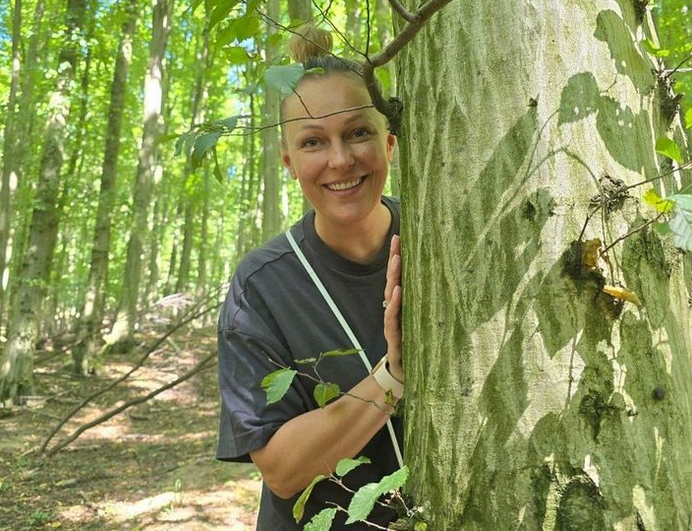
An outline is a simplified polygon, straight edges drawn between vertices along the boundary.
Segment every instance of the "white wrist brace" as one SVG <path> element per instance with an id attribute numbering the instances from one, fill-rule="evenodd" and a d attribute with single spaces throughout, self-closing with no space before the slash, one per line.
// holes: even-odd
<path id="1" fill-rule="evenodd" d="M 385 392 L 390 391 L 396 399 L 402 399 L 404 392 L 404 384 L 395 378 L 388 370 L 387 355 L 385 355 L 377 364 L 373 369 L 371 373 L 379 385 Z"/>

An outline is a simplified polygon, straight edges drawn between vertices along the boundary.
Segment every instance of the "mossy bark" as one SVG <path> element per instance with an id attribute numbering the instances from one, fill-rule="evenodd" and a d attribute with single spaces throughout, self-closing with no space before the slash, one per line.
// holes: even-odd
<path id="1" fill-rule="evenodd" d="M 601 239 L 606 245 L 658 215 L 639 200 L 652 187 L 664 196 L 691 182 L 692 175 L 678 173 L 630 190 L 627 199 L 603 202 L 619 180 L 626 185 L 654 178 L 670 166 L 653 148 L 658 136 L 682 137 L 665 108 L 641 40 L 654 37 L 630 0 L 452 2 L 400 56 L 400 80 L 406 111 L 401 147 L 404 261 L 404 338 L 407 399 L 406 459 L 412 470 L 410 490 L 434 530 L 687 530 L 692 524 L 692 317 L 689 286 L 681 253 L 648 228 L 615 245 L 593 268 L 581 263 L 578 241 L 589 212 L 602 206 L 586 226 L 582 240 Z M 601 290 L 604 284 L 625 286 L 640 296 L 642 307 L 612 298 Z"/>

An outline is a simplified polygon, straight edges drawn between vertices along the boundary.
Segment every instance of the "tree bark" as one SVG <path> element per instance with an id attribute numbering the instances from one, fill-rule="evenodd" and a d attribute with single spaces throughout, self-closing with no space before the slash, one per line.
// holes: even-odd
<path id="1" fill-rule="evenodd" d="M 78 36 L 83 23 L 85 12 L 85 0 L 68 0 L 64 45 L 58 57 L 58 75 L 55 89 L 50 98 L 51 109 L 45 131 L 35 204 L 32 214 L 27 251 L 22 264 L 16 302 L 11 313 L 7 345 L 0 359 L 0 401 L 13 400 L 25 392 L 31 392 L 32 386 L 33 358 L 47 285 L 49 279 L 59 221 L 59 210 L 57 202 L 60 189 L 60 172 L 64 158 L 64 146 L 70 112 L 70 96 L 78 55 Z"/>
<path id="2" fill-rule="evenodd" d="M 175 291 L 179 293 L 187 289 L 189 282 L 195 225 L 197 196 L 206 192 L 202 179 L 193 174 L 193 169 L 189 160 L 185 167 L 184 185 L 182 193 L 185 204 L 184 211 L 184 234 L 180 265 L 177 278 Z M 191 128 L 198 124 L 203 123 L 205 119 L 205 108 L 208 97 L 207 80 L 207 75 L 210 65 L 209 42 L 209 32 L 204 30 L 201 39 L 201 46 L 197 47 L 196 59 L 197 70 L 195 82 L 195 88 L 191 111 Z M 204 240 L 201 245 L 205 245 Z"/>
<path id="3" fill-rule="evenodd" d="M 76 334 L 78 346 L 72 350 L 75 373 L 84 374 L 89 372 L 93 363 L 93 355 L 97 353 L 101 342 L 100 331 L 103 317 L 111 235 L 112 213 L 115 206 L 115 189 L 125 97 L 127 93 L 127 80 L 132 57 L 132 42 L 136 25 L 138 0 L 130 0 L 124 7 L 126 15 L 121 28 L 121 38 L 115 65 L 111 87 L 110 100 L 106 130 L 104 156 L 102 167 L 99 196 L 93 239 L 88 280 L 82 303 Z"/>
<path id="4" fill-rule="evenodd" d="M 171 26 L 171 16 L 173 0 L 154 0 L 153 7 L 152 38 L 150 44 L 150 56 L 144 84 L 144 108 L 142 142 L 138 157 L 138 164 L 135 178 L 132 219 L 129 234 L 126 264 L 118 310 L 113 328 L 106 340 L 108 344 L 117 345 L 122 349 L 127 349 L 134 344 L 134 332 L 137 319 L 137 306 L 140 283 L 142 275 L 142 256 L 144 252 L 144 242 L 148 233 L 148 220 L 155 173 L 158 142 L 162 128 L 163 79 L 164 55 Z"/>
<path id="5" fill-rule="evenodd" d="M 263 153 L 262 162 L 264 187 L 263 192 L 262 223 L 262 240 L 266 241 L 278 233 L 281 227 L 280 212 L 280 167 L 279 134 L 277 127 L 269 127 L 262 132 L 262 139 Z M 280 98 L 278 92 L 273 90 L 267 90 L 264 95 L 264 103 L 262 107 L 262 113 L 263 125 L 278 123 Z M 279 8 L 279 0 L 268 0 L 267 9 L 267 15 L 270 20 L 279 20 L 280 15 Z M 267 44 L 265 50 L 267 62 L 271 63 L 278 54 L 277 46 L 273 44 Z M 267 38 L 276 33 L 276 28 L 271 24 L 266 24 Z"/>
<path id="6" fill-rule="evenodd" d="M 12 209 L 12 200 L 17 184 L 17 162 L 14 155 L 16 150 L 16 138 L 15 134 L 16 122 L 17 94 L 19 87 L 21 64 L 21 52 L 20 48 L 21 32 L 21 0 L 15 0 L 13 10 L 12 46 L 11 50 L 12 64 L 10 90 L 8 98 L 4 137 L 2 171 L 0 183 L 0 331 L 2 327 L 5 305 L 5 297 L 9 271 L 6 268 L 10 255 L 10 237 Z"/>
<path id="7" fill-rule="evenodd" d="M 657 82 L 641 41 L 652 34 L 629 0 L 530 1 L 451 2 L 404 52 L 400 61 L 403 99 L 407 110 L 401 139 L 402 169 L 404 308 L 403 322 L 407 397 L 406 459 L 411 468 L 410 490 L 435 530 L 606 530 L 649 531 L 688 530 L 692 521 L 692 367 L 692 318 L 681 253 L 654 231 L 645 228 L 615 246 L 593 267 L 583 260 L 577 243 L 589 213 L 602 204 L 615 179 L 630 185 L 662 174 L 670 162 L 653 152 L 657 137 L 683 135 L 673 128 L 654 87 Z M 586 227 L 581 243 L 598 238 L 608 244 L 658 215 L 638 199 L 651 187 L 666 196 L 692 181 L 692 175 L 677 173 L 629 191 L 630 196 L 598 210 Z M 642 307 L 615 299 L 601 290 L 605 284 L 622 285 L 638 294 Z"/>

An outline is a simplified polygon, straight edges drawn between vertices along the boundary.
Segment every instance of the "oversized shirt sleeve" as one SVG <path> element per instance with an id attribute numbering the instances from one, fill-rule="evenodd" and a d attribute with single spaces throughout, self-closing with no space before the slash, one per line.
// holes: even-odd
<path id="1" fill-rule="evenodd" d="M 284 342 L 270 306 L 250 279 L 243 282 L 235 277 L 219 318 L 218 331 L 219 383 L 221 398 L 221 410 L 217 458 L 226 461 L 249 461 L 249 453 L 266 445 L 282 424 L 308 410 L 305 393 L 297 378 L 284 397 L 278 403 L 266 405 L 266 393 L 261 387 L 261 381 L 268 374 L 282 367 L 296 368 L 292 356 Z"/>

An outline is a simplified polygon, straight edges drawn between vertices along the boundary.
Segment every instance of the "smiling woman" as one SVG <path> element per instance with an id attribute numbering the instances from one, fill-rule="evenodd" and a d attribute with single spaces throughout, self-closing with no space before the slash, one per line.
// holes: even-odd
<path id="1" fill-rule="evenodd" d="M 398 200 L 382 196 L 396 139 L 387 129 L 386 119 L 374 108 L 356 62 L 331 56 L 329 34 L 311 27 L 293 41 L 294 58 L 310 72 L 282 104 L 282 160 L 314 209 L 287 232 L 247 255 L 238 268 L 219 320 L 219 378 L 222 402 L 218 458 L 230 461 L 252 460 L 262 472 L 264 483 L 257 530 L 264 531 L 299 530 L 314 515 L 327 508 L 348 506 L 350 494 L 342 487 L 326 480 L 315 486 L 299 523 L 292 518 L 292 504 L 317 475 L 329 475 L 341 459 L 362 456 L 371 460 L 347 475 L 343 481 L 351 491 L 383 478 L 401 466 L 401 418 L 389 418 L 403 392 L 399 317 L 401 304 Z M 268 404 L 261 382 L 279 366 L 301 370 L 280 402 Z M 358 349 L 359 356 L 331 356 L 320 363 L 320 374 L 295 361 L 337 349 Z M 313 395 L 318 381 L 336 383 L 345 393 L 321 408 Z M 384 528 L 395 517 L 393 511 L 378 505 L 367 520 Z M 366 530 L 370 525 L 363 522 L 347 525 L 341 512 L 335 517 L 332 530 Z"/>

